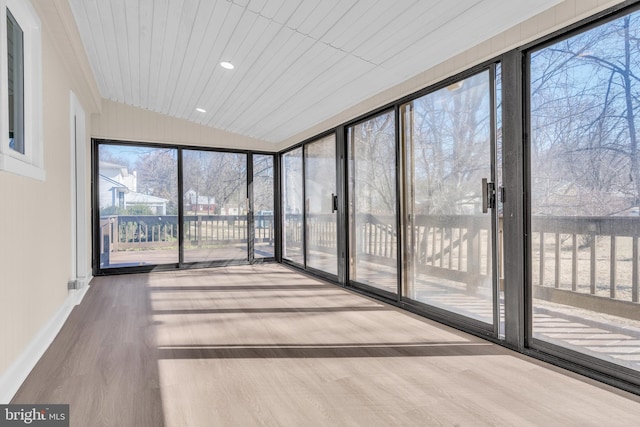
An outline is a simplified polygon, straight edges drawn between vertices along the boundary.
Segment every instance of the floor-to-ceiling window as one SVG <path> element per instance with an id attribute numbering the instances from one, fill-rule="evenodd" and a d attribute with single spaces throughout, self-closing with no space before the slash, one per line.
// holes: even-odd
<path id="1" fill-rule="evenodd" d="M 349 127 L 348 132 L 349 237 L 349 257 L 350 281 L 367 285 L 393 294 L 397 293 L 397 198 L 396 181 L 397 177 L 395 129 L 395 113 L 391 110 Z"/>
<path id="2" fill-rule="evenodd" d="M 94 266 L 97 274 L 118 271 L 148 271 L 157 267 L 168 268 L 191 266 L 224 265 L 228 263 L 251 262 L 256 259 L 275 259 L 274 218 L 274 154 L 237 152 L 167 145 L 95 140 L 94 161 L 94 202 L 96 207 L 95 226 Z"/>
<path id="3" fill-rule="evenodd" d="M 402 139 L 405 156 L 405 266 L 404 297 L 489 324 L 494 322 L 495 286 L 493 261 L 494 257 L 493 176 L 494 155 L 493 132 L 492 71 L 487 69 L 479 73 L 451 84 L 401 106 Z"/>
<path id="4" fill-rule="evenodd" d="M 282 228 L 283 232 L 282 245 L 282 258 L 304 265 L 304 235 L 303 220 L 304 204 L 303 181 L 303 161 L 302 157 L 303 153 L 302 148 L 297 148 L 282 155 L 282 217 L 283 221 Z"/>
<path id="5" fill-rule="evenodd" d="M 325 273 L 335 277 L 338 273 L 338 217 L 337 206 L 338 202 L 336 144 L 335 132 L 326 136 L 306 142 L 282 154 L 281 159 L 283 228 L 283 259 L 293 263 L 299 267 L 312 269 L 316 272 Z"/>
<path id="6" fill-rule="evenodd" d="M 182 150 L 183 172 L 183 200 L 184 262 L 204 262 L 220 260 L 248 260 L 248 236 L 247 159 L 247 154 L 238 153 L 192 150 Z"/>
<path id="7" fill-rule="evenodd" d="M 100 269 L 106 269 L 175 263 L 179 262 L 178 241 L 179 237 L 178 210 L 177 149 L 171 148 L 109 144 L 99 144 L 98 149 L 97 194 L 99 208 L 98 237 Z"/>
<path id="8" fill-rule="evenodd" d="M 309 143 L 304 146 L 305 176 L 305 187 L 306 201 L 305 205 L 306 225 L 306 265 L 314 269 L 337 275 L 337 220 L 336 206 L 337 200 L 336 177 L 336 150 L 335 133 L 314 142 Z"/>
<path id="9" fill-rule="evenodd" d="M 640 156 L 638 143 L 640 121 L 640 12 L 634 12 L 536 49 L 529 53 L 530 148 L 529 153 L 530 236 L 529 243 L 532 336 L 536 347 L 591 356 L 593 362 L 605 362 L 640 371 L 640 331 L 638 238 L 640 234 Z"/>
<path id="10" fill-rule="evenodd" d="M 275 256 L 275 225 L 274 220 L 275 216 L 274 181 L 274 155 L 267 155 L 253 154 L 253 192 L 254 232 L 254 258 L 258 259 L 267 258 L 271 258 Z"/>

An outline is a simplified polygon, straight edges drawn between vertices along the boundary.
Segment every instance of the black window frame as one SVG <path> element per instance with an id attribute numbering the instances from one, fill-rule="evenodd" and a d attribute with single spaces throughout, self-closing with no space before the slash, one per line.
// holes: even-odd
<path id="1" fill-rule="evenodd" d="M 182 154 L 184 150 L 211 152 L 236 153 L 246 155 L 247 167 L 246 185 L 250 203 L 249 212 L 247 216 L 247 236 L 253 236 L 254 219 L 252 212 L 251 187 L 253 170 L 252 163 L 254 154 L 273 156 L 274 178 L 274 222 L 279 218 L 279 210 L 276 201 L 278 197 L 277 190 L 278 183 L 276 179 L 278 157 L 276 152 L 195 146 L 189 145 L 96 138 L 92 138 L 92 236 L 92 270 L 94 276 L 102 276 L 116 274 L 143 273 L 154 271 L 168 271 L 215 267 L 233 265 L 247 265 L 274 262 L 277 260 L 277 253 L 272 257 L 254 258 L 250 252 L 254 246 L 248 241 L 248 251 L 246 260 L 235 259 L 191 262 L 184 262 L 184 234 L 182 228 L 184 215 L 183 198 L 183 173 Z M 178 203 L 178 262 L 174 263 L 106 268 L 100 268 L 100 232 L 99 228 L 100 220 L 99 193 L 99 145 L 142 147 L 152 148 L 175 149 L 177 153 L 176 165 L 177 169 Z M 280 240 L 278 236 L 279 228 L 275 227 L 275 246 L 279 245 Z"/>

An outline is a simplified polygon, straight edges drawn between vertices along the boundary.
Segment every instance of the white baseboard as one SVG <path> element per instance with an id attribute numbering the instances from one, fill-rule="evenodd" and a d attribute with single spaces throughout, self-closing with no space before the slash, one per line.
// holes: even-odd
<path id="1" fill-rule="evenodd" d="M 0 404 L 8 404 L 11 400 L 31 371 L 35 366 L 54 339 L 64 324 L 74 307 L 81 302 L 89 288 L 88 284 L 92 277 L 83 278 L 83 286 L 79 289 L 70 291 L 67 297 L 61 306 L 31 341 L 24 350 L 8 368 L 0 378 Z"/>

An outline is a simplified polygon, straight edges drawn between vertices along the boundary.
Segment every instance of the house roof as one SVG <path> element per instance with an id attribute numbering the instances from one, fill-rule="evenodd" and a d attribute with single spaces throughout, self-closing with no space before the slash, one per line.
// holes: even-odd
<path id="1" fill-rule="evenodd" d="M 170 200 L 159 197 L 130 191 L 125 196 L 125 201 L 130 204 L 147 204 L 154 205 L 159 204 L 157 205 L 163 204 L 168 202 Z"/>
<path id="2" fill-rule="evenodd" d="M 104 161 L 99 161 L 99 169 L 118 169 L 120 170 L 122 175 L 125 177 L 129 175 L 127 166 L 125 166 L 113 163 Z"/>
<path id="3" fill-rule="evenodd" d="M 99 175 L 100 180 L 106 181 L 108 183 L 112 185 L 111 189 L 112 188 L 124 188 L 127 192 L 130 191 L 127 186 L 112 179 L 104 175 L 100 174 Z"/>

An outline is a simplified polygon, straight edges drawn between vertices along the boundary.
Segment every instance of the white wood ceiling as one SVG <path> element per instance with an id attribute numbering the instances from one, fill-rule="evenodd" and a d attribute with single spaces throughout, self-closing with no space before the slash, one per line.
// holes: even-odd
<path id="1" fill-rule="evenodd" d="M 271 142 L 280 142 L 338 113 L 443 61 L 556 4 L 559 0 L 215 0 L 69 0 L 102 97 L 108 99 Z M 227 71 L 218 64 L 229 60 L 237 68 Z M 196 112 L 197 107 L 205 109 L 206 113 Z"/>

